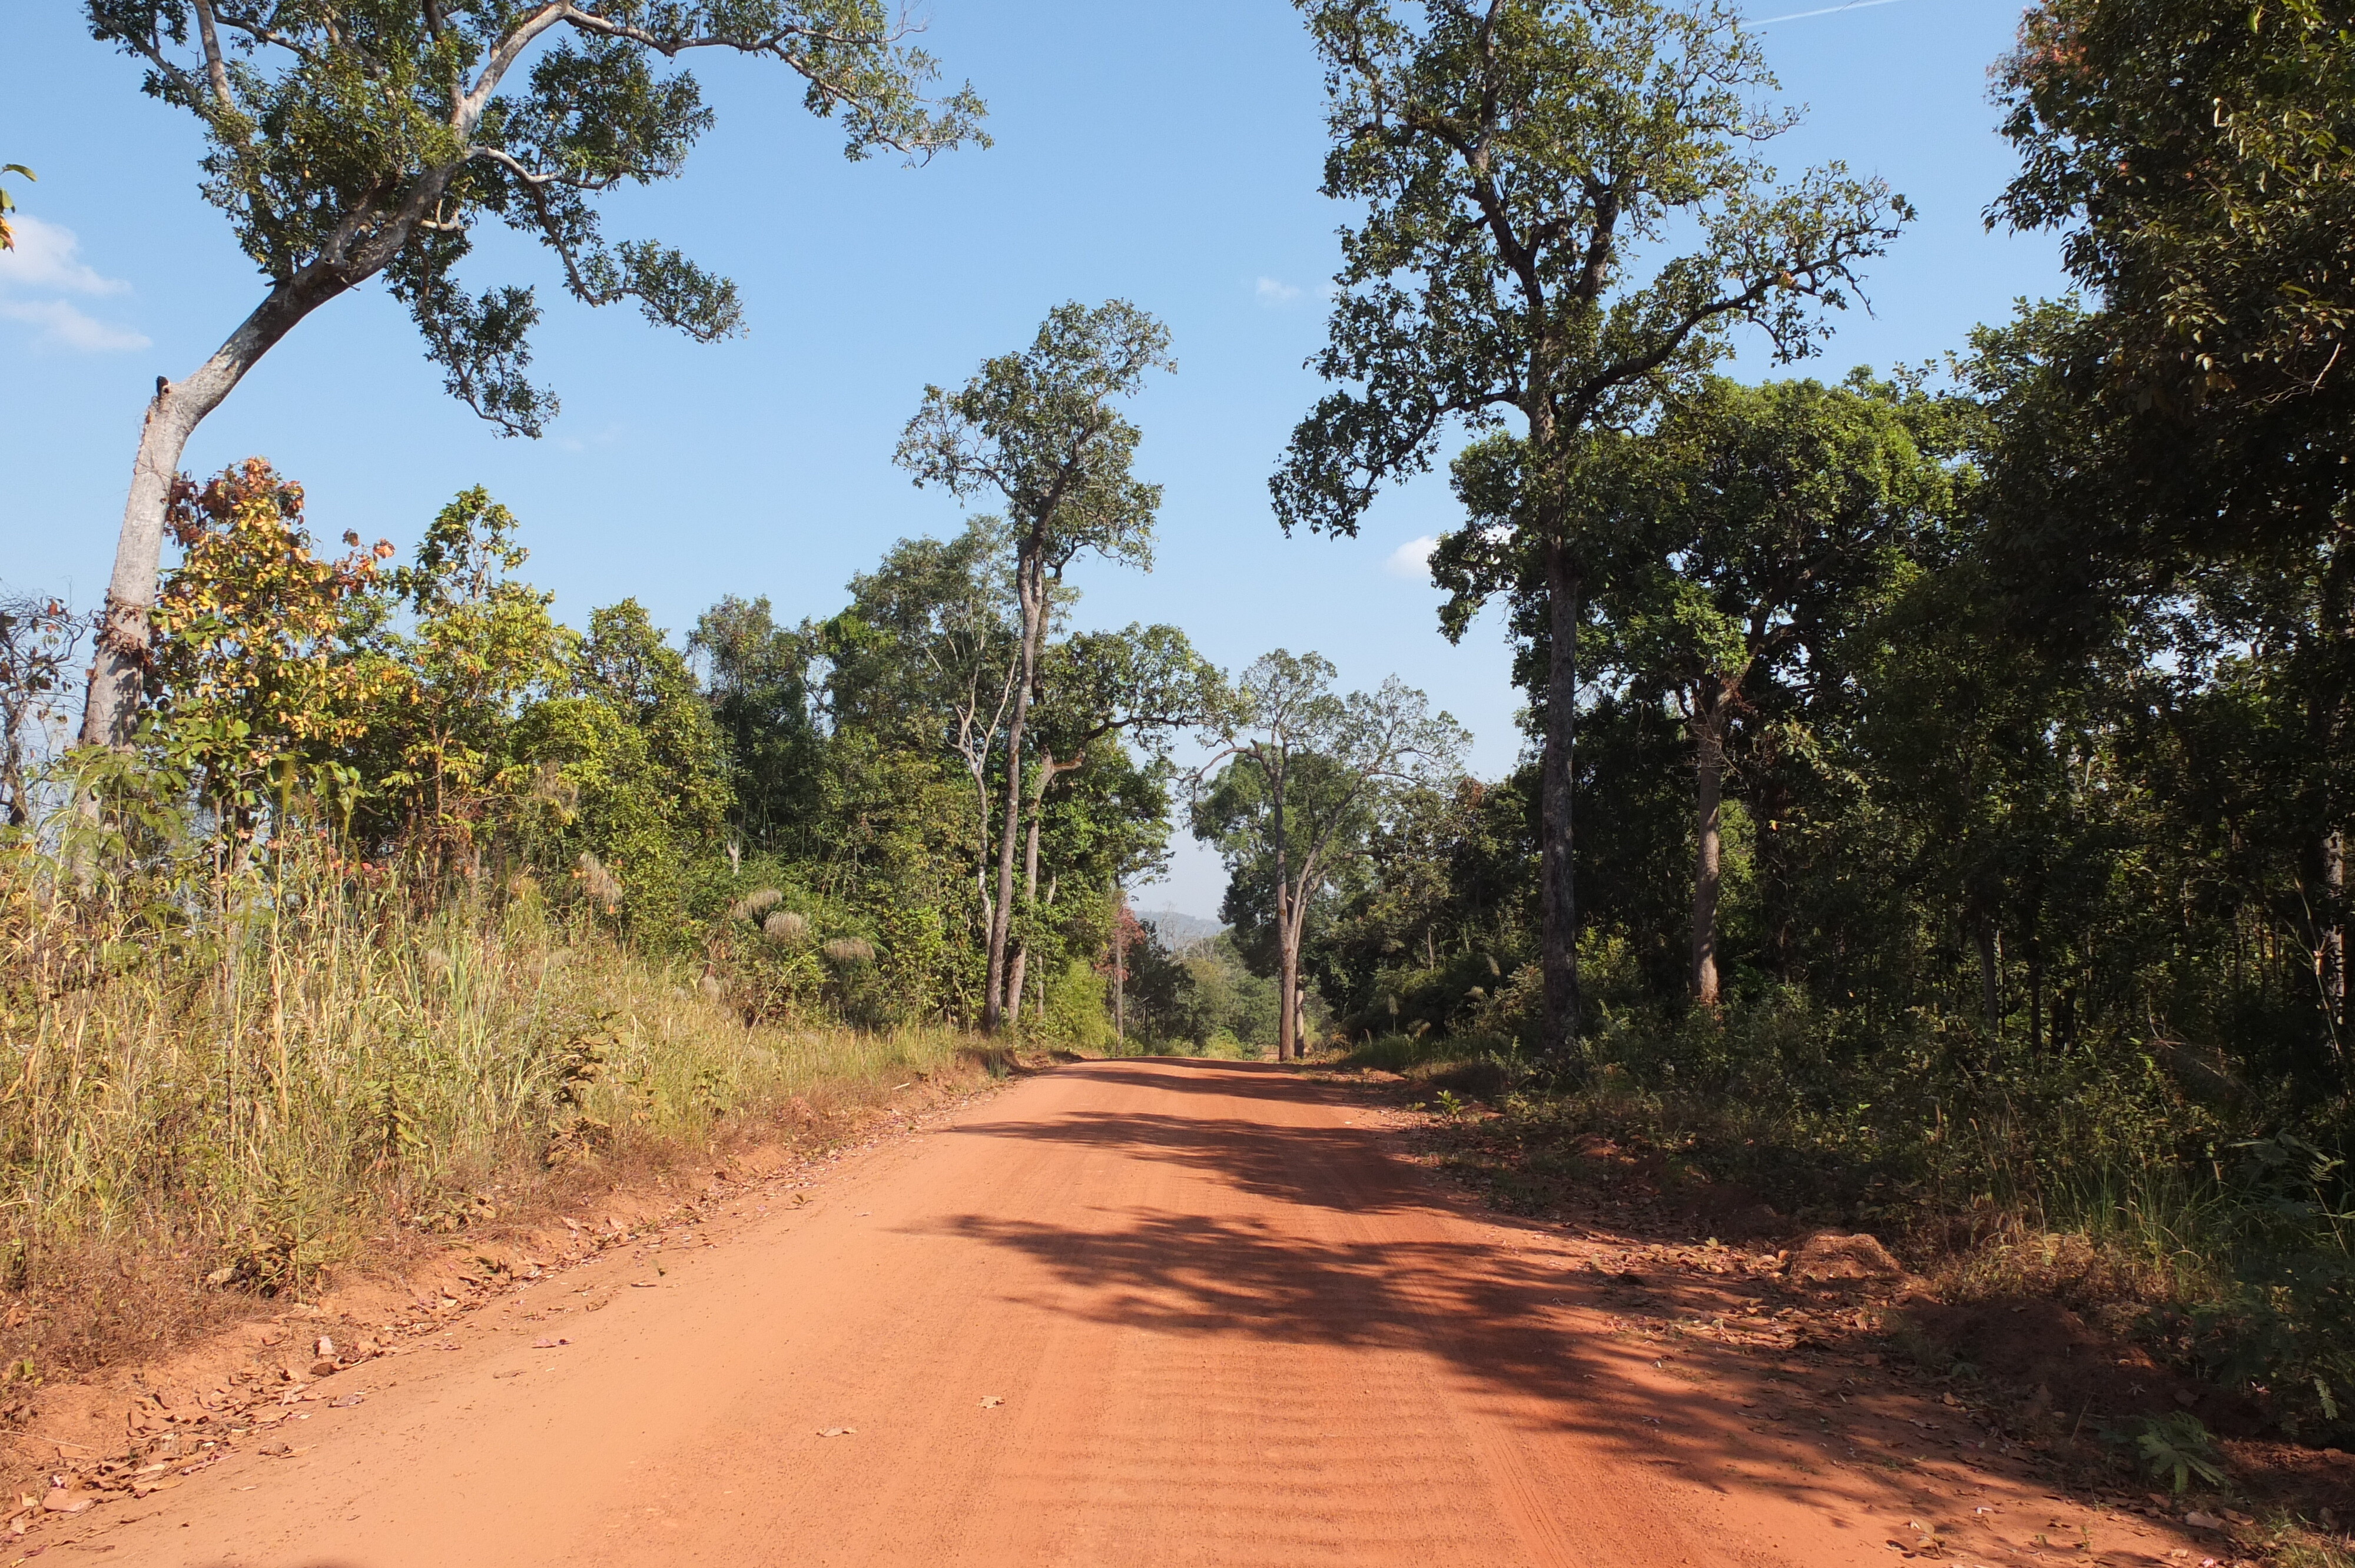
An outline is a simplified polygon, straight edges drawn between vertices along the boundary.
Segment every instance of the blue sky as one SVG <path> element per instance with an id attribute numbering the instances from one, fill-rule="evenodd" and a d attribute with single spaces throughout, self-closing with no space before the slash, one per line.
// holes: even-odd
<path id="1" fill-rule="evenodd" d="M 741 283 L 751 331 L 730 344 L 700 347 L 650 326 L 627 307 L 590 312 L 562 298 L 542 252 L 491 238 L 474 259 L 473 281 L 537 281 L 547 308 L 535 369 L 562 395 L 565 412 L 542 441 L 506 440 L 443 394 L 404 316 L 375 289 L 333 303 L 282 343 L 196 436 L 186 466 L 201 472 L 260 453 L 305 485 L 314 530 L 408 541 L 454 491 L 483 482 L 522 517 L 533 580 L 556 591 L 566 617 L 631 594 L 677 630 L 721 594 L 768 595 L 786 620 L 838 608 L 845 581 L 900 536 L 954 529 L 956 503 L 911 488 L 889 456 L 926 382 L 961 380 L 982 356 L 1023 344 L 1052 303 L 1126 296 L 1169 323 L 1180 367 L 1139 401 L 1143 471 L 1166 486 L 1156 570 L 1075 567 L 1084 623 L 1172 620 L 1231 668 L 1275 645 L 1325 652 L 1357 687 L 1399 673 L 1472 727 L 1479 771 L 1508 768 L 1518 748 L 1507 648 L 1492 621 L 1448 646 L 1409 543 L 1449 526 L 1453 503 L 1438 474 L 1384 498 L 1356 541 L 1283 537 L 1267 509 L 1265 475 L 1319 387 L 1302 363 L 1317 346 L 1340 210 L 1315 194 L 1324 146 L 1320 78 L 1294 11 L 1280 0 L 1205 0 L 1156 6 L 1058 0 L 929 0 L 929 48 L 990 101 L 996 146 L 908 170 L 885 158 L 850 164 L 778 69 L 737 60 L 696 62 L 719 120 L 678 181 L 613 202 L 609 232 L 665 238 Z M 258 278 L 198 192 L 192 123 L 138 94 L 138 69 L 88 39 L 74 5 L 53 0 L 12 16 L 10 87 L 0 101 L 0 161 L 30 164 L 41 180 L 16 192 L 32 241 L 0 269 L 0 581 L 92 604 L 102 595 L 139 418 L 155 376 L 191 371 L 261 296 Z M 2051 238 L 1987 234 L 1979 216 L 2013 167 L 1987 99 L 1987 68 L 2009 44 L 2019 8 L 2004 0 L 1891 0 L 1774 24 L 1762 34 L 1787 96 L 1810 114 L 1775 150 L 1785 169 L 1833 157 L 1888 178 L 1921 216 L 1871 274 L 1872 312 L 1848 311 L 1816 375 L 1933 358 L 2021 297 L 2062 288 Z M 1171 885 L 1139 900 L 1213 914 L 1222 879 L 1184 843 Z M 1817 9 L 1804 0 L 1764 1 L 1761 18 Z"/>

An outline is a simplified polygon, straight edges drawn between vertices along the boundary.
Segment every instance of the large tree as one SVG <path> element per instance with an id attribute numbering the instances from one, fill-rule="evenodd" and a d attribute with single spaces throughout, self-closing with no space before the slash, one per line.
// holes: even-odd
<path id="1" fill-rule="evenodd" d="M 143 695 L 167 501 L 189 436 L 272 347 L 314 311 L 379 275 L 411 314 L 451 391 L 508 433 L 536 434 L 557 405 L 526 379 L 528 331 L 539 314 L 531 288 L 507 285 L 469 295 L 454 275 L 482 222 L 494 217 L 543 243 L 558 257 L 567 291 L 590 305 L 634 298 L 649 319 L 709 342 L 739 330 L 741 310 L 733 285 L 655 241 L 606 241 L 594 200 L 614 187 L 673 177 L 711 118 L 693 75 L 666 65 L 692 49 L 729 50 L 778 62 L 803 82 L 809 110 L 842 120 L 851 157 L 888 147 L 917 159 L 977 137 L 981 106 L 967 90 L 933 102 L 923 96 L 935 68 L 880 0 L 87 0 L 92 35 L 145 62 L 147 92 L 196 116 L 206 140 L 204 195 L 222 209 L 267 284 L 261 300 L 205 363 L 178 382 L 160 377 L 143 426 L 80 733 L 85 745 L 122 745 Z"/>
<path id="2" fill-rule="evenodd" d="M 2023 17 L 2019 47 L 1998 68 L 1998 95 L 2023 165 L 1990 214 L 2016 228 L 2062 229 L 2065 264 L 2097 306 L 2081 316 L 2033 312 L 2006 335 L 2038 352 L 2040 418 L 2006 421 L 2006 585 L 2034 609 L 2033 622 L 2097 637 L 2110 617 L 2167 608 L 2190 584 L 2219 571 L 2311 586 L 2312 593 L 2275 601 L 2289 618 L 2254 631 L 2261 647 L 2297 646 L 2304 754 L 2276 789 L 2304 806 L 2309 913 L 2333 1014 L 2339 1011 L 2348 904 L 2349 766 L 2355 712 L 2355 514 L 2345 463 L 2355 432 L 2355 284 L 2346 260 L 2355 215 L 2355 37 L 2343 9 L 2305 0 L 2237 8 L 2169 0 L 2048 0 Z M 2259 608 L 2239 594 L 2228 620 Z"/>
<path id="3" fill-rule="evenodd" d="M 927 386 L 922 406 L 906 428 L 896 458 L 920 485 L 938 483 L 958 496 L 993 491 L 1003 498 L 1015 552 L 1015 584 L 1020 613 L 1019 673 L 1007 733 L 1004 795 L 995 897 L 991 909 L 983 1024 L 995 1031 L 1006 1004 L 1007 958 L 1021 822 L 1024 735 L 1039 683 L 1055 590 L 1071 561 L 1088 551 L 1148 569 L 1160 487 L 1136 479 L 1131 470 L 1141 433 L 1116 405 L 1138 393 L 1149 371 L 1173 368 L 1167 331 L 1156 319 L 1125 301 L 1114 300 L 1091 309 L 1071 302 L 1054 308 L 1028 349 L 993 357 L 959 390 Z"/>
<path id="4" fill-rule="evenodd" d="M 1300 1055 L 1301 951 L 1308 914 L 1342 866 L 1363 852 L 1391 796 L 1402 788 L 1453 779 L 1469 737 L 1447 713 L 1431 713 L 1424 694 L 1391 677 L 1375 693 L 1336 694 L 1333 663 L 1315 652 L 1295 656 L 1277 649 L 1246 669 L 1225 719 L 1223 743 L 1203 768 L 1224 765 L 1195 801 L 1193 832 L 1217 846 L 1231 870 L 1230 918 L 1240 902 L 1263 905 L 1273 930 L 1279 993 L 1278 1060 Z"/>
<path id="5" fill-rule="evenodd" d="M 1601 587 L 1596 665 L 1628 681 L 1637 697 L 1672 704 L 1691 742 L 1694 867 L 1690 922 L 1690 985 L 1697 1002 L 1713 1009 L 1720 1001 L 1717 915 L 1721 876 L 1722 792 L 1739 727 L 1788 714 L 1795 705 L 1784 692 L 1822 668 L 1829 643 L 1877 609 L 1908 567 L 1912 545 L 1945 505 L 1953 480 L 1940 455 L 1953 449 L 1933 399 L 1859 378 L 1838 389 L 1803 379 L 1750 387 L 1715 378 L 1641 440 L 1632 525 L 1641 543 Z"/>
<path id="6" fill-rule="evenodd" d="M 1859 260 L 1879 253 L 1908 210 L 1879 180 L 1856 180 L 1835 164 L 1783 182 L 1758 150 L 1795 124 L 1796 115 L 1758 103 L 1775 85 L 1732 8 L 1712 1 L 1668 7 L 1646 0 L 1299 0 L 1326 65 L 1333 147 L 1325 166 L 1324 193 L 1364 207 L 1362 220 L 1346 229 L 1329 340 L 1314 366 L 1338 384 L 1300 424 L 1271 487 L 1281 524 L 1352 535 L 1380 486 L 1426 470 L 1452 429 L 1518 426 L 1517 472 L 1507 522 L 1455 535 L 1451 553 L 1473 598 L 1509 585 L 1527 560 L 1541 574 L 1547 604 L 1542 874 L 1547 1048 L 1567 1065 L 1579 1028 L 1572 786 L 1578 640 L 1589 553 L 1572 476 L 1592 431 L 1638 425 L 1719 359 L 1737 324 L 1757 326 L 1782 358 L 1807 354 L 1820 334 L 1818 306 L 1841 304 Z"/>

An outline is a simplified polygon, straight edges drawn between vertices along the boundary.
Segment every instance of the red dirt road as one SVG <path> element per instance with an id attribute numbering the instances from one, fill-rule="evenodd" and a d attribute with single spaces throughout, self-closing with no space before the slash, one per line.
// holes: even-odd
<path id="1" fill-rule="evenodd" d="M 1972 1496 L 1950 1512 L 2060 1514 L 2030 1487 L 1982 1476 L 1914 1474 L 1908 1495 L 1826 1425 L 1762 1436 L 1740 1390 L 1678 1381 L 1639 1338 L 1612 1332 L 1574 1277 L 1571 1240 L 1483 1215 L 1405 1158 L 1384 1116 L 1350 1090 L 1264 1066 L 1122 1060 L 1047 1072 L 923 1131 L 842 1163 L 803 1207 L 776 1193 L 643 1261 L 613 1256 L 526 1287 L 458 1352 L 368 1363 L 319 1385 L 368 1394 L 355 1409 L 310 1404 L 288 1457 L 243 1453 L 61 1547 L 60 1560 L 266 1568 L 645 1564 L 1586 1564 L 1600 1568 L 1885 1563 L 1929 1490 Z"/>

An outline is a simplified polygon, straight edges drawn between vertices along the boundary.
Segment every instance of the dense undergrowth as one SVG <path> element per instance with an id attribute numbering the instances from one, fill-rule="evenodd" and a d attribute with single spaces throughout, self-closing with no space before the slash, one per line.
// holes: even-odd
<path id="1" fill-rule="evenodd" d="M 1574 1083 L 1546 1075 L 1511 1042 L 1465 1036 L 1372 1038 L 1343 1060 L 1399 1072 L 1430 1086 L 1439 1110 L 1463 1114 L 1477 1100 L 1493 1111 L 1459 1157 L 1506 1206 L 1543 1213 L 1593 1176 L 1594 1150 L 1607 1146 L 1721 1224 L 1872 1229 L 1954 1302 L 2037 1297 L 2056 1299 L 2193 1378 L 2241 1395 L 2271 1433 L 2310 1443 L 2343 1442 L 2355 1428 L 2355 1217 L 2339 1211 L 2338 1162 L 2294 1129 L 2258 1139 L 2233 1130 L 2264 1118 L 2249 1105 L 2204 1102 L 2151 1054 L 2041 1054 L 1924 1034 L 1843 1060 L 1830 1022 L 1787 996 L 1706 1014 L 1619 1013 L 1590 1040 L 1592 1066 Z"/>
<path id="2" fill-rule="evenodd" d="M 762 1136 L 817 1135 L 856 1106 L 918 1075 L 1004 1065 L 963 1033 L 937 1025 L 853 1030 L 816 1012 L 805 1020 L 753 1018 L 687 959 L 648 954 L 617 940 L 589 901 L 545 897 L 527 878 L 496 898 L 466 885 L 430 901 L 402 877 L 316 851 L 266 855 L 208 880 L 123 880 L 76 890 L 30 853 L 8 860 L 0 885 L 0 1035 L 8 1049 L 0 1097 L 0 1234 L 6 1302 L 0 1350 L 17 1377 L 51 1375 L 178 1332 L 215 1314 L 206 1298 L 298 1292 L 395 1233 L 454 1233 L 529 1214 L 568 1190 Z"/>

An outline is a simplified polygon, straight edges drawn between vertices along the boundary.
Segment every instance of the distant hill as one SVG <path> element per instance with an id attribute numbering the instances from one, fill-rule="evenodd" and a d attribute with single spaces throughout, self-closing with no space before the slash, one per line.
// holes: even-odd
<path id="1" fill-rule="evenodd" d="M 1174 953 L 1215 938 L 1225 927 L 1218 921 L 1172 910 L 1141 911 L 1135 912 L 1138 921 L 1153 927 L 1162 943 Z"/>

